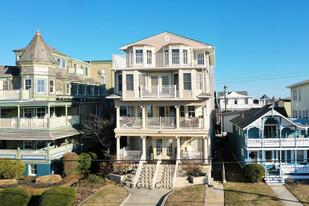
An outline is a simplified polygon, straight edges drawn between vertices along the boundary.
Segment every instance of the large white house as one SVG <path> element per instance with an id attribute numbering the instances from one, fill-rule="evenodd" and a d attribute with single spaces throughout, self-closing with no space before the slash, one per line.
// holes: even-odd
<path id="1" fill-rule="evenodd" d="M 117 125 L 115 131 L 117 142 L 117 160 L 124 160 L 134 159 L 139 160 L 157 159 L 181 161 L 187 159 L 194 159 L 201 163 L 208 164 L 208 160 L 211 154 L 210 149 L 212 133 L 212 122 L 214 107 L 213 69 L 215 62 L 215 50 L 214 46 L 167 32 L 159 34 L 124 46 L 120 48 L 124 54 L 113 54 L 113 65 L 112 69 L 115 73 L 115 89 L 116 93 L 107 98 L 115 99 Z M 124 143 L 124 148 L 120 143 Z"/>

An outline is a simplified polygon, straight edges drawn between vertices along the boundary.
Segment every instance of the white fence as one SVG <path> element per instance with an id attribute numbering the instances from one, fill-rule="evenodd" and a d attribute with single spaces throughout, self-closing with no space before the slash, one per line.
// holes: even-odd
<path id="1" fill-rule="evenodd" d="M 180 117 L 180 128 L 202 128 L 203 126 L 203 118 L 195 117 L 190 118 Z"/>
<path id="2" fill-rule="evenodd" d="M 309 172 L 309 165 L 281 165 L 281 168 L 284 173 L 293 173 L 304 174 L 304 173 L 308 174 Z"/>
<path id="3" fill-rule="evenodd" d="M 176 118 L 174 117 L 148 117 L 147 120 L 147 128 L 175 128 L 176 126 Z"/>
<path id="4" fill-rule="evenodd" d="M 123 128 L 135 128 L 133 129 L 141 128 L 142 124 L 142 118 L 138 117 L 120 117 L 120 127 Z"/>
<path id="5" fill-rule="evenodd" d="M 0 90 L 0 100 L 19 100 L 20 98 L 20 92 L 22 91 L 23 100 L 24 99 L 29 99 L 29 90 Z"/>

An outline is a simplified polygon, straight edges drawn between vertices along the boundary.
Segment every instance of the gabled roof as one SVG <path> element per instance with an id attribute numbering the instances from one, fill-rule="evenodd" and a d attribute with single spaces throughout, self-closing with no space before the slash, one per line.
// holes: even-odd
<path id="1" fill-rule="evenodd" d="M 52 47 L 48 45 L 47 46 L 51 52 L 57 53 L 61 55 L 68 56 L 66 55 Z M 25 47 L 20 49 L 14 50 L 12 51 L 14 52 L 22 51 L 26 50 L 27 47 Z"/>
<path id="2" fill-rule="evenodd" d="M 125 50 L 129 47 L 133 45 L 151 45 L 152 40 L 156 38 L 160 38 L 160 36 L 164 36 L 169 35 L 177 38 L 180 39 L 187 41 L 189 41 L 193 43 L 197 46 L 201 47 L 205 47 L 206 48 L 208 46 L 213 48 L 214 47 L 210 45 L 202 42 L 185 37 L 168 32 L 162 32 L 162 33 L 149 37 L 145 39 L 143 39 L 139 41 L 134 42 L 127 45 L 125 45 L 120 48 L 121 50 Z M 182 44 L 186 44 L 187 43 L 177 41 L 177 42 L 170 41 L 166 41 L 165 45 L 178 43 Z"/>
<path id="3" fill-rule="evenodd" d="M 242 95 L 246 95 L 247 97 L 248 93 L 247 91 L 232 91 L 232 92 L 228 92 L 228 94 L 229 94 L 233 92 L 235 92 Z M 218 92 L 218 97 L 223 96 L 224 96 L 224 92 Z"/>
<path id="4" fill-rule="evenodd" d="M 0 65 L 0 76 L 8 76 L 6 77 L 13 76 L 19 76 L 21 72 L 21 68 L 16 66 L 12 66 Z"/>
<path id="5" fill-rule="evenodd" d="M 271 99 L 266 95 L 264 94 L 260 99 Z"/>
<path id="6" fill-rule="evenodd" d="M 306 81 L 299 82 L 288 86 L 285 88 L 292 88 L 298 86 L 305 85 L 303 84 L 308 84 L 309 82 L 309 80 L 304 80 Z"/>
<path id="7" fill-rule="evenodd" d="M 248 98 L 252 96 L 249 96 L 240 94 L 237 92 L 233 92 L 235 91 L 231 92 L 227 95 L 226 94 L 226 98 Z M 220 99 L 225 98 L 224 96 L 221 96 L 219 97 Z"/>
<path id="8" fill-rule="evenodd" d="M 266 105 L 261 108 L 253 108 L 243 112 L 238 116 L 231 120 L 229 121 L 231 122 L 237 126 L 241 128 L 245 128 L 246 127 L 261 117 L 268 112 L 272 110 L 272 105 Z M 286 112 L 285 108 L 281 107 L 274 107 L 275 112 L 276 111 L 285 117 L 287 117 L 288 116 Z"/>
<path id="9" fill-rule="evenodd" d="M 57 64 L 57 63 L 54 56 L 52 55 L 50 50 L 47 45 L 44 41 L 41 35 L 38 31 L 31 41 L 22 55 L 18 62 L 33 62 L 50 63 Z"/>

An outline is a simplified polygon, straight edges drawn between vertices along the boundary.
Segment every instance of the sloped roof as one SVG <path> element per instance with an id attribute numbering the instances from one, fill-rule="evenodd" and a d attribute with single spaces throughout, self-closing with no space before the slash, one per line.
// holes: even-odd
<path id="1" fill-rule="evenodd" d="M 252 96 L 250 96 L 240 94 L 237 92 L 233 92 L 235 91 L 231 92 L 225 97 L 228 98 L 247 98 Z M 220 99 L 225 98 L 224 96 L 221 96 L 219 97 Z"/>
<path id="2" fill-rule="evenodd" d="M 303 84 L 308 84 L 309 82 L 309 80 L 304 80 L 306 81 L 302 81 L 288 86 L 285 87 L 288 88 L 292 88 L 298 86 L 305 85 Z"/>
<path id="3" fill-rule="evenodd" d="M 41 35 L 38 31 L 29 44 L 22 55 L 18 62 L 40 62 L 57 64 L 57 63 L 54 56 L 52 55 L 50 50 L 47 45 L 44 41 Z"/>
<path id="4" fill-rule="evenodd" d="M 261 117 L 269 111 L 272 110 L 272 105 L 266 105 L 261 108 L 252 108 L 243 112 L 238 116 L 231 120 L 229 121 L 241 128 L 245 128 L 246 127 L 256 120 Z M 276 111 L 285 117 L 287 117 L 288 116 L 286 112 L 285 108 L 281 107 L 274 107 L 275 112 Z"/>
<path id="5" fill-rule="evenodd" d="M 231 91 L 234 92 L 235 92 L 241 95 L 246 95 L 247 97 L 248 93 L 247 91 Z M 218 97 L 225 95 L 224 94 L 224 92 L 218 92 Z M 232 93 L 230 92 L 228 92 L 228 94 Z"/>
<path id="6" fill-rule="evenodd" d="M 16 66 L 12 66 L 0 65 L 0 76 L 19 76 L 21 72 L 21 68 Z"/>
<path id="7" fill-rule="evenodd" d="M 264 94 L 260 99 L 271 99 L 266 95 Z"/>
<path id="8" fill-rule="evenodd" d="M 85 79 L 77 75 L 71 74 L 67 74 L 59 72 L 57 73 L 56 74 L 56 79 L 65 79 L 70 80 L 75 82 L 79 82 L 93 84 L 99 84 L 101 83 L 92 78 L 85 78 Z"/>
<path id="9" fill-rule="evenodd" d="M 68 55 L 66 55 L 52 47 L 48 45 L 47 46 L 51 52 L 57 53 L 62 55 L 66 56 Z M 26 50 L 27 47 L 23 47 L 23 48 L 15 50 L 13 50 L 13 52 L 22 51 Z"/>

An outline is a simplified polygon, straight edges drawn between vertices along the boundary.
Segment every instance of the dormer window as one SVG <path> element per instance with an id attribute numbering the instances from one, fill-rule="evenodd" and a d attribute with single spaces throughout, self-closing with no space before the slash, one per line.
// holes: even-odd
<path id="1" fill-rule="evenodd" d="M 57 58 L 58 68 L 61 68 L 61 59 L 59 58 Z"/>
<path id="2" fill-rule="evenodd" d="M 66 67 L 66 61 L 64 60 L 62 60 L 62 68 L 65 69 Z"/>
<path id="3" fill-rule="evenodd" d="M 179 64 L 179 49 L 172 49 L 172 64 Z"/>
<path id="4" fill-rule="evenodd" d="M 136 50 L 136 64 L 143 64 L 143 50 Z"/>
<path id="5" fill-rule="evenodd" d="M 152 64 L 152 51 L 151 50 L 147 50 L 147 64 Z"/>
<path id="6" fill-rule="evenodd" d="M 197 56 L 197 64 L 200 65 L 204 65 L 204 53 L 198 53 Z"/>

